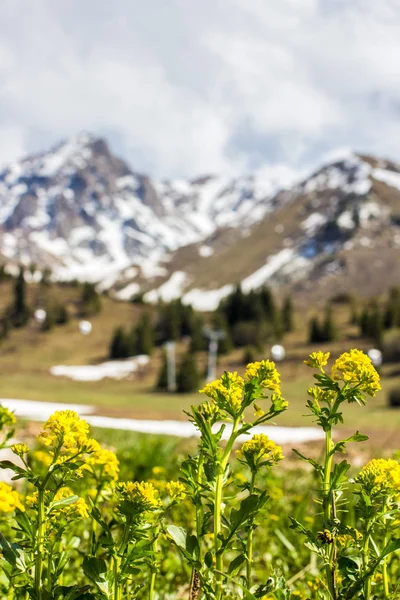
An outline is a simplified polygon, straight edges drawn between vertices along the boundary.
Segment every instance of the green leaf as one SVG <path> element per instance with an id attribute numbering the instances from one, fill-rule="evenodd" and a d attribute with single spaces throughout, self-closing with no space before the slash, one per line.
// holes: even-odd
<path id="1" fill-rule="evenodd" d="M 332 474 L 331 486 L 330 489 L 331 491 L 337 487 L 341 483 L 349 469 L 351 465 L 345 460 L 335 465 Z"/>
<path id="2" fill-rule="evenodd" d="M 0 544 L 2 551 L 3 556 L 6 561 L 12 566 L 18 570 L 24 572 L 29 568 L 27 557 L 25 552 L 22 547 L 17 544 L 11 543 L 0 533 Z"/>
<path id="3" fill-rule="evenodd" d="M 167 531 L 168 533 L 171 537 L 176 545 L 180 548 L 186 550 L 186 546 L 187 534 L 186 530 L 184 528 L 172 525 L 171 525 L 167 527 Z"/>
<path id="4" fill-rule="evenodd" d="M 292 450 L 298 457 L 312 465 L 314 469 L 320 473 L 322 473 L 323 469 L 321 465 L 319 464 L 314 460 L 305 456 L 297 450 L 296 449 L 292 449 Z"/>
<path id="5" fill-rule="evenodd" d="M 253 494 L 248 496 L 242 501 L 238 510 L 234 509 L 231 510 L 230 520 L 231 522 L 231 528 L 236 530 L 241 525 L 251 516 L 255 513 L 258 506 L 259 500 L 258 496 L 255 494 Z"/>
<path id="6" fill-rule="evenodd" d="M 237 572 L 245 561 L 246 559 L 245 555 L 243 553 L 238 555 L 235 559 L 233 559 L 229 565 L 228 569 L 228 573 L 229 575 L 236 574 Z"/>
<path id="7" fill-rule="evenodd" d="M 196 536 L 194 535 L 188 535 L 186 539 L 186 549 L 188 553 L 192 556 L 192 559 L 196 561 L 199 560 L 200 552 L 200 548 L 198 540 Z"/>
<path id="8" fill-rule="evenodd" d="M 79 496 L 75 495 L 73 495 L 73 496 L 55 501 L 50 504 L 47 510 L 47 514 L 50 514 L 52 510 L 61 508 L 65 506 L 71 505 L 79 500 Z"/>
<path id="9" fill-rule="evenodd" d="M 388 543 L 383 550 L 380 556 L 381 559 L 396 551 L 400 549 L 400 538 L 396 538 Z"/>
<path id="10" fill-rule="evenodd" d="M 107 564 L 105 560 L 99 559 L 93 556 L 85 556 L 82 565 L 83 570 L 86 576 L 95 583 L 100 590 L 105 594 L 107 598 L 111 598 L 112 589 L 111 574 L 107 570 Z"/>
<path id="11" fill-rule="evenodd" d="M 204 559 L 204 561 L 207 567 L 210 568 L 213 566 L 213 559 L 212 555 L 210 551 L 209 551 L 205 554 Z"/>

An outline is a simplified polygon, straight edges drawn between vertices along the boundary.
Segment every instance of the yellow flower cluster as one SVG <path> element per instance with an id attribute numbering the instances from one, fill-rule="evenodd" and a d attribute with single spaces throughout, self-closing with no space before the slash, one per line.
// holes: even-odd
<path id="1" fill-rule="evenodd" d="M 28 446 L 24 443 L 17 443 L 19 444 L 14 444 L 11 448 L 12 452 L 18 456 L 21 457 L 28 453 L 30 451 L 29 450 Z"/>
<path id="2" fill-rule="evenodd" d="M 225 372 L 220 379 L 206 385 L 199 393 L 203 393 L 214 401 L 217 407 L 228 412 L 239 413 L 242 406 L 244 383 L 243 378 L 239 376 L 237 372 Z"/>
<path id="3" fill-rule="evenodd" d="M 348 352 L 343 353 L 334 363 L 331 374 L 332 379 L 346 383 L 356 387 L 370 396 L 375 396 L 376 392 L 381 389 L 380 382 L 380 378 L 369 357 L 363 352 L 357 349 L 353 349 Z"/>
<path id="4" fill-rule="evenodd" d="M 51 415 L 44 425 L 43 430 L 38 436 L 38 440 L 46 446 L 61 447 L 68 451 L 76 451 L 84 450 L 89 444 L 88 435 L 89 431 L 89 427 L 86 421 L 82 420 L 76 412 L 71 410 L 66 410 L 62 411 L 57 411 Z"/>
<path id="5" fill-rule="evenodd" d="M 36 450 L 33 454 L 33 458 L 37 461 L 43 464 L 44 466 L 48 467 L 52 464 L 52 459 L 51 455 L 47 452 L 42 450 Z"/>
<path id="6" fill-rule="evenodd" d="M 83 498 L 79 498 L 75 502 L 61 507 L 57 510 L 58 514 L 60 512 L 69 518 L 88 518 L 89 514 L 88 506 Z M 54 497 L 54 501 L 57 501 L 69 498 L 69 497 L 74 496 L 74 492 L 68 487 L 64 487 L 57 491 Z"/>
<path id="7" fill-rule="evenodd" d="M 16 424 L 16 419 L 15 415 L 6 408 L 2 406 L 0 406 L 0 430 L 4 429 L 6 427 L 11 427 Z"/>
<path id="8" fill-rule="evenodd" d="M 312 368 L 318 368 L 318 369 L 322 370 L 325 365 L 327 364 L 330 357 L 330 353 L 329 352 L 325 353 L 321 351 L 317 351 L 319 352 L 314 352 L 309 355 L 309 359 L 304 361 L 305 362 L 303 363 Z"/>
<path id="9" fill-rule="evenodd" d="M 168 495 L 170 496 L 171 500 L 180 501 L 178 500 L 183 500 L 186 496 L 186 491 L 185 487 L 181 482 L 177 481 L 169 481 L 171 482 L 167 482 L 165 488 Z"/>
<path id="10" fill-rule="evenodd" d="M 117 489 L 122 499 L 135 505 L 140 510 L 154 510 L 159 508 L 162 506 L 157 489 L 156 489 L 152 483 L 148 482 L 123 482 L 118 484 Z"/>
<path id="11" fill-rule="evenodd" d="M 24 508 L 21 503 L 19 494 L 9 485 L 4 482 L 0 482 L 0 513 L 8 513 L 12 512 L 17 508 L 24 512 Z"/>
<path id="12" fill-rule="evenodd" d="M 113 451 L 107 449 L 103 449 L 96 440 L 90 439 L 90 445 L 91 453 L 86 460 L 85 466 L 90 470 L 100 479 L 104 481 L 115 482 L 118 480 L 119 468 L 119 462 L 117 457 Z"/>
<path id="13" fill-rule="evenodd" d="M 390 459 L 373 459 L 366 464 L 361 470 L 355 480 L 356 482 L 361 484 L 365 492 L 373 496 L 392 496 L 400 494 L 400 465 L 396 460 Z"/>
<path id="14" fill-rule="evenodd" d="M 264 434 L 255 434 L 250 440 L 244 443 L 240 449 L 236 452 L 239 459 L 247 463 L 252 470 L 256 469 L 261 465 L 266 465 L 271 466 L 283 459 L 282 448 Z"/>
<path id="15" fill-rule="evenodd" d="M 276 368 L 275 363 L 269 360 L 264 360 L 262 361 L 254 362 L 247 365 L 245 376 L 247 381 L 257 380 L 257 384 L 278 394 L 280 394 L 280 376 Z"/>

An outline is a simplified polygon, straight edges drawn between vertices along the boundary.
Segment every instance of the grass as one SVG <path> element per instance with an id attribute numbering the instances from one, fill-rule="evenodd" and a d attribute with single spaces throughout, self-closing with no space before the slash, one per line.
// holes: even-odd
<path id="1" fill-rule="evenodd" d="M 94 364 L 107 359 L 108 347 L 113 330 L 118 325 L 130 326 L 146 308 L 127 303 L 118 302 L 106 297 L 102 298 L 102 312 L 90 319 L 93 325 L 92 333 L 88 336 L 81 336 L 78 326 L 80 318 L 77 312 L 79 292 L 76 288 L 51 286 L 48 290 L 38 286 L 29 286 L 29 301 L 36 307 L 52 300 L 62 300 L 68 304 L 71 313 L 75 315 L 68 324 L 43 334 L 34 322 L 22 329 L 12 331 L 9 339 L 3 342 L 0 348 L 0 397 L 95 405 L 102 414 L 140 418 L 185 419 L 183 411 L 201 400 L 199 394 L 179 395 L 161 394 L 153 391 L 161 360 L 161 350 L 156 350 L 148 367 L 130 379 L 118 381 L 108 380 L 97 382 L 78 382 L 50 375 L 49 368 L 57 364 Z M 283 391 L 290 404 L 290 409 L 279 418 L 278 424 L 291 426 L 312 425 L 309 419 L 304 418 L 307 388 L 312 384 L 311 372 L 301 362 L 314 348 L 306 344 L 306 324 L 310 314 L 303 314 L 296 317 L 297 329 L 283 341 L 287 352 L 287 359 L 279 365 L 283 384 Z M 382 383 L 384 390 L 365 407 L 351 405 L 346 407 L 346 428 L 359 429 L 376 437 L 390 438 L 400 428 L 400 412 L 386 407 L 386 393 L 393 387 L 400 386 L 400 377 L 393 367 L 386 366 L 383 370 Z M 368 343 L 357 338 L 357 329 L 348 325 L 349 307 L 345 305 L 335 306 L 335 315 L 342 340 L 322 349 L 331 351 L 334 356 L 352 347 L 368 348 Z M 242 350 L 237 350 L 228 357 L 221 358 L 220 370 L 227 369 L 243 372 Z M 7 282 L 0 285 L 0 313 L 11 300 L 11 283 Z M 199 355 L 202 370 L 204 370 L 206 355 Z M 177 348 L 182 351 L 184 344 Z"/>

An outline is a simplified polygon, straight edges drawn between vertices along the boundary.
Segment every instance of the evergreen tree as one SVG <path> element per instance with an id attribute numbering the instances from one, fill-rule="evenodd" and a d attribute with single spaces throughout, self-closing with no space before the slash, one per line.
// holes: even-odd
<path id="1" fill-rule="evenodd" d="M 10 320 L 8 315 L 6 314 L 2 319 L 0 322 L 0 339 L 3 340 L 8 338 L 11 325 Z"/>
<path id="2" fill-rule="evenodd" d="M 309 323 L 309 328 L 308 341 L 310 344 L 314 344 L 319 343 L 322 341 L 322 337 L 321 326 L 317 317 L 312 317 Z"/>
<path id="3" fill-rule="evenodd" d="M 275 299 L 273 294 L 270 288 L 264 285 L 260 292 L 260 299 L 263 309 L 265 317 L 268 321 L 273 322 L 275 321 L 277 310 Z"/>
<path id="4" fill-rule="evenodd" d="M 368 307 L 364 307 L 363 309 L 359 320 L 360 332 L 362 336 L 367 337 L 369 336 L 370 326 L 370 315 Z"/>
<path id="5" fill-rule="evenodd" d="M 69 314 L 67 309 L 65 305 L 59 304 L 61 305 L 56 306 L 55 311 L 55 323 L 59 325 L 63 325 L 69 322 Z"/>
<path id="6" fill-rule="evenodd" d="M 204 350 L 206 346 L 204 334 L 204 319 L 200 316 L 196 316 L 193 320 L 191 337 L 190 348 L 191 353 L 199 352 Z"/>
<path id="7" fill-rule="evenodd" d="M 353 299 L 351 300 L 350 307 L 350 313 L 349 324 L 352 325 L 359 325 L 360 321 L 360 314 L 359 314 L 357 301 Z"/>
<path id="8" fill-rule="evenodd" d="M 383 316 L 379 305 L 376 301 L 371 308 L 369 322 L 369 330 L 368 335 L 379 347 L 382 343 L 383 339 Z"/>
<path id="9" fill-rule="evenodd" d="M 400 288 L 394 286 L 390 291 L 389 296 L 387 300 L 384 317 L 384 328 L 388 329 L 400 326 Z"/>
<path id="10" fill-rule="evenodd" d="M 282 313 L 281 318 L 283 332 L 286 333 L 292 332 L 294 329 L 294 323 L 293 306 L 291 297 L 287 296 L 284 301 L 282 309 Z"/>
<path id="11" fill-rule="evenodd" d="M 144 354 L 150 356 L 152 353 L 153 337 L 151 320 L 149 314 L 145 313 L 142 317 L 136 329 L 136 350 L 137 354 Z"/>
<path id="12" fill-rule="evenodd" d="M 13 317 L 14 325 L 17 327 L 21 327 L 25 325 L 28 321 L 30 312 L 27 304 L 26 297 L 26 284 L 24 274 L 24 270 L 21 265 L 19 273 L 14 286 L 14 298 Z"/>
<path id="13" fill-rule="evenodd" d="M 121 327 L 117 327 L 114 332 L 111 342 L 109 351 L 109 355 L 110 359 L 121 359 L 128 358 L 131 354 L 131 343 L 130 336 L 126 334 L 125 330 Z"/>
<path id="14" fill-rule="evenodd" d="M 164 350 L 163 355 L 162 362 L 158 377 L 158 379 L 156 385 L 156 389 L 160 391 L 168 391 L 168 361 L 166 352 Z"/>
<path id="15" fill-rule="evenodd" d="M 336 326 L 334 320 L 332 308 L 330 305 L 326 310 L 325 317 L 322 327 L 322 342 L 331 342 L 336 340 L 337 336 L 337 331 Z"/>
<path id="16" fill-rule="evenodd" d="M 96 289 L 96 285 L 92 283 L 85 282 L 82 287 L 81 300 L 81 312 L 82 316 L 88 316 L 96 314 L 101 311 L 101 302 L 100 297 Z"/>
<path id="17" fill-rule="evenodd" d="M 42 272 L 41 282 L 40 280 L 41 285 L 48 286 L 51 284 L 51 280 L 52 272 L 50 268 L 49 267 L 45 267 Z"/>
<path id="18" fill-rule="evenodd" d="M 177 389 L 178 393 L 188 393 L 193 392 L 198 390 L 200 386 L 200 380 L 197 366 L 196 362 L 195 355 L 189 352 L 183 357 L 183 359 L 177 372 Z"/>
<path id="19" fill-rule="evenodd" d="M 222 304 L 221 309 L 225 316 L 229 326 L 232 326 L 244 319 L 245 319 L 244 300 L 244 296 L 240 284 L 237 284 L 234 290 L 225 300 Z"/>
<path id="20" fill-rule="evenodd" d="M 53 309 L 49 308 L 46 311 L 46 317 L 44 321 L 41 326 L 41 330 L 44 331 L 49 331 L 54 328 L 55 322 L 55 317 Z"/>

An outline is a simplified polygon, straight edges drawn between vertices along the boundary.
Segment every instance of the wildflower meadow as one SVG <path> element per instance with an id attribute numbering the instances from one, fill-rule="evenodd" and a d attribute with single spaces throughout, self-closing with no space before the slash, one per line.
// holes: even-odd
<path id="1" fill-rule="evenodd" d="M 352 466 L 346 459 L 347 444 L 366 442 L 367 436 L 357 431 L 341 440 L 336 427 L 345 421 L 347 403 L 363 405 L 380 389 L 379 375 L 367 355 L 356 349 L 342 354 L 328 368 L 329 353 L 313 352 L 305 364 L 314 371 L 315 385 L 307 390 L 307 412 L 324 433 L 324 445 L 319 459 L 311 458 L 294 449 L 299 459 L 295 472 L 284 471 L 282 449 L 255 428 L 266 423 L 279 423 L 279 415 L 291 405 L 281 394 L 280 377 L 274 363 L 267 360 L 248 364 L 244 376 L 229 371 L 200 391 L 205 399 L 188 414 L 201 435 L 196 450 L 187 454 L 172 480 L 166 479 L 164 467 L 154 465 L 151 478 L 143 482 L 120 476 L 130 472 L 129 459 L 122 459 L 90 437 L 89 425 L 71 410 L 56 412 L 43 425 L 34 442 L 11 444 L 17 433 L 15 416 L 3 407 L 0 412 L 1 448 L 11 448 L 16 461 L 1 461 L 0 467 L 12 473 L 12 481 L 0 483 L 0 597 L 9 600 L 164 600 L 303 599 L 344 600 L 400 597 L 400 465 L 396 458 L 374 458 L 362 466 Z"/>

